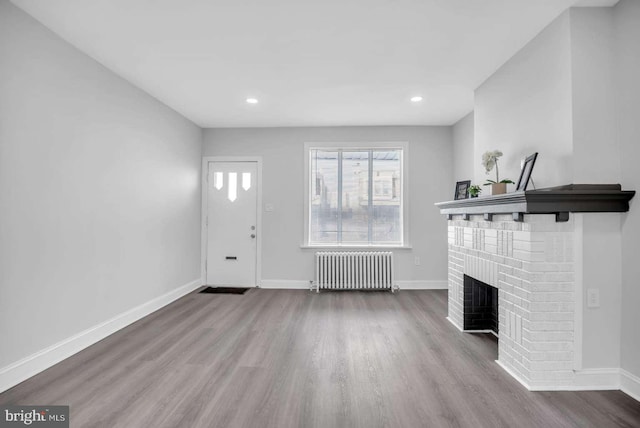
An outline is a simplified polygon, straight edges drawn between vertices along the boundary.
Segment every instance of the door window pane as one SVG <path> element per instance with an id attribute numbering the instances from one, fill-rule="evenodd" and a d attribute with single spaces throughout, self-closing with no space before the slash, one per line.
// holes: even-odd
<path id="1" fill-rule="evenodd" d="M 220 190 L 224 185 L 224 178 L 223 180 L 224 175 L 223 172 L 214 172 L 214 187 L 218 190 Z"/>
<path id="2" fill-rule="evenodd" d="M 249 172 L 246 172 L 242 173 L 242 186 L 245 191 L 249 190 L 251 187 L 251 173 Z"/>
<path id="3" fill-rule="evenodd" d="M 228 191 L 228 199 L 232 202 L 236 201 L 237 195 L 237 173 L 235 172 L 230 172 L 228 175 L 228 180 L 229 184 Z"/>

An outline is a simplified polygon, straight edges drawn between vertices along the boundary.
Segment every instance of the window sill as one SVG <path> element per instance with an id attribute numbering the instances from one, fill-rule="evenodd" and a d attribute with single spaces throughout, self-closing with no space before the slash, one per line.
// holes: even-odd
<path id="1" fill-rule="evenodd" d="M 337 251 L 344 250 L 357 250 L 361 251 L 378 250 L 412 250 L 412 245 L 392 246 L 369 246 L 347 245 L 338 245 L 340 246 L 332 245 L 304 245 L 304 244 L 299 247 L 304 250 L 333 250 Z"/>

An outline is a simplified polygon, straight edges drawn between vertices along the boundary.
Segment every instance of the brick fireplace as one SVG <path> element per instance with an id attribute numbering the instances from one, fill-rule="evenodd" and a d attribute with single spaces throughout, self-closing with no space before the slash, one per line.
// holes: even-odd
<path id="1" fill-rule="evenodd" d="M 498 364 L 528 388 L 534 390 L 619 389 L 623 381 L 640 384 L 619 369 L 620 329 L 619 303 L 615 300 L 620 294 L 621 282 L 619 274 L 621 238 L 619 213 L 629 211 L 629 202 L 636 192 L 622 190 L 620 184 L 571 184 L 559 187 L 522 191 L 499 195 L 435 203 L 441 213 L 448 216 L 448 319 L 462 331 L 493 331 L 491 314 L 497 310 Z M 480 284 L 476 295 L 470 294 L 469 281 Z M 597 296 L 603 291 L 603 306 Z M 494 301 L 497 294 L 497 309 Z"/>
<path id="2" fill-rule="evenodd" d="M 461 330 L 480 330 L 474 327 L 465 329 L 465 297 L 464 276 L 470 277 L 497 289 L 498 305 L 498 364 L 532 388 L 556 388 L 572 384 L 574 373 L 574 311 L 575 305 L 574 274 L 574 223 L 572 219 L 566 222 L 556 222 L 556 215 L 525 215 L 522 222 L 514 222 L 511 215 L 494 215 L 491 221 L 485 221 L 482 215 L 471 216 L 466 221 L 455 215 L 448 223 L 449 245 L 449 320 Z"/>

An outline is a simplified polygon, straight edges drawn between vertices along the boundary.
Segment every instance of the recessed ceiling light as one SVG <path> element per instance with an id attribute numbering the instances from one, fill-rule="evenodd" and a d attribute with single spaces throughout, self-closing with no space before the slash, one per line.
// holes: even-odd
<path id="1" fill-rule="evenodd" d="M 420 102 L 424 99 L 423 98 L 422 96 L 415 96 L 410 99 L 410 101 L 415 103 Z"/>
<path id="2" fill-rule="evenodd" d="M 247 98 L 246 101 L 247 103 L 252 104 L 257 104 L 258 102 L 259 101 L 255 98 Z"/>

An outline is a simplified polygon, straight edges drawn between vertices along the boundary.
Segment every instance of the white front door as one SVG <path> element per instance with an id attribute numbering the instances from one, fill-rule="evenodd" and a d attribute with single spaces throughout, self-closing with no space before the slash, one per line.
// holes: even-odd
<path id="1" fill-rule="evenodd" d="M 256 287 L 257 246 L 258 236 L 257 224 L 258 194 L 257 162 L 210 161 L 208 165 L 207 196 L 207 242 L 206 281 L 208 285 L 216 285 L 246 287 Z"/>

